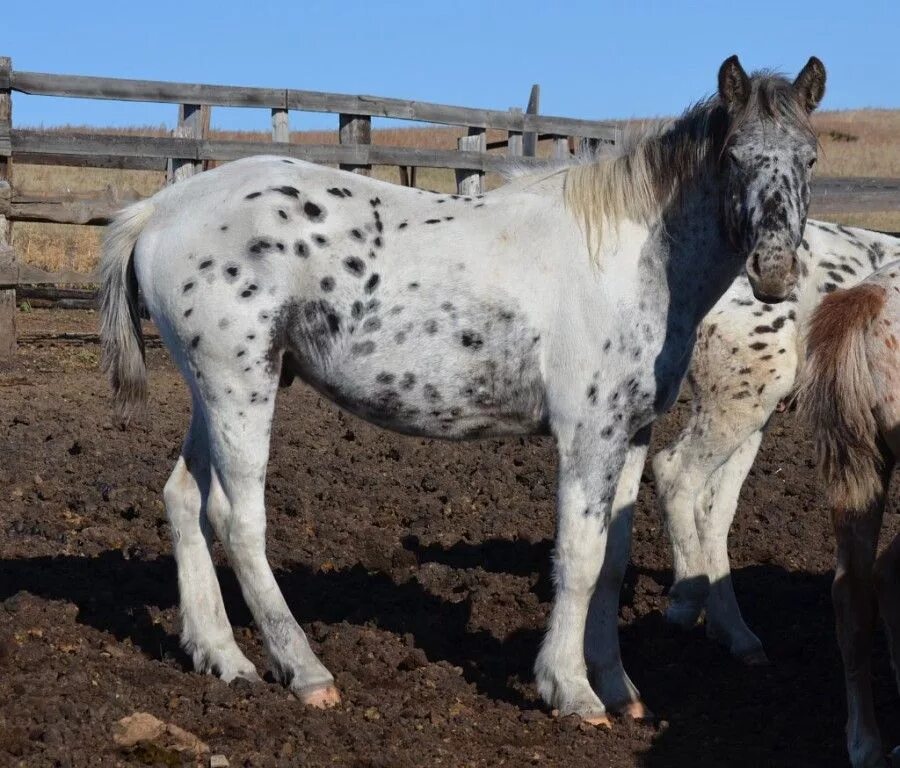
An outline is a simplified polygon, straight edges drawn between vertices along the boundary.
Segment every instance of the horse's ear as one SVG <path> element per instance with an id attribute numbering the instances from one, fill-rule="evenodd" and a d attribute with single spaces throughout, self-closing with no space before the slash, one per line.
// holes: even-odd
<path id="1" fill-rule="evenodd" d="M 817 108 L 824 94 L 825 89 L 826 73 L 823 63 L 813 55 L 798 75 L 793 84 L 794 89 L 800 102 L 809 114 Z"/>
<path id="2" fill-rule="evenodd" d="M 742 107 L 747 103 L 751 90 L 750 79 L 740 63 L 737 55 L 733 55 L 723 62 L 718 73 L 718 83 L 719 95 L 723 102 L 730 110 Z"/>

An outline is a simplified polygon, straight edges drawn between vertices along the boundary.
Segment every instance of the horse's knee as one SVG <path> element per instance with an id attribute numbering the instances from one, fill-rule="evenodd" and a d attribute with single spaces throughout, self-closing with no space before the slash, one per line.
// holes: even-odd
<path id="1" fill-rule="evenodd" d="M 215 533 L 224 542 L 230 529 L 231 505 L 219 481 L 212 481 L 207 499 L 206 516 Z"/>
<path id="2" fill-rule="evenodd" d="M 844 603 L 850 596 L 851 585 L 850 580 L 851 577 L 847 569 L 839 566 L 836 570 L 831 586 L 831 596 L 833 605 L 836 612 L 843 607 Z"/>
<path id="3" fill-rule="evenodd" d="M 872 581 L 877 597 L 883 602 L 890 600 L 895 596 L 900 586 L 900 574 L 898 574 L 898 564 L 896 555 L 889 549 L 876 559 L 872 572 Z"/>
<path id="4" fill-rule="evenodd" d="M 652 460 L 652 468 L 657 492 L 661 498 L 665 496 L 669 495 L 674 486 L 679 473 L 680 461 L 678 460 L 677 447 L 672 447 L 661 450 Z"/>
<path id="5" fill-rule="evenodd" d="M 202 501 L 199 487 L 196 480 L 189 470 L 183 456 L 179 458 L 163 489 L 163 498 L 170 522 L 176 530 L 180 530 L 186 525 L 197 521 Z"/>

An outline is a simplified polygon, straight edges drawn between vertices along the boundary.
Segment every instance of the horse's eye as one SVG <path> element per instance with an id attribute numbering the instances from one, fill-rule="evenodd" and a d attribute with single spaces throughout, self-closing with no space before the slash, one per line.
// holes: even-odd
<path id="1" fill-rule="evenodd" d="M 735 151 L 730 149 L 727 153 L 729 160 L 733 163 L 739 167 L 741 166 L 741 160 Z"/>

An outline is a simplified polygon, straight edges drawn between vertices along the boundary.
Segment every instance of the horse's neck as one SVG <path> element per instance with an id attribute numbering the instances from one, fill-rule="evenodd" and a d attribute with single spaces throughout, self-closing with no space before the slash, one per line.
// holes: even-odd
<path id="1" fill-rule="evenodd" d="M 659 235 L 660 249 L 665 261 L 670 300 L 669 313 L 678 313 L 693 330 L 716 303 L 738 275 L 741 264 L 739 259 L 733 257 L 731 248 L 723 237 L 718 214 L 718 189 L 714 178 L 705 178 L 695 182 L 689 190 L 683 191 L 680 205 L 665 213 L 660 222 Z"/>

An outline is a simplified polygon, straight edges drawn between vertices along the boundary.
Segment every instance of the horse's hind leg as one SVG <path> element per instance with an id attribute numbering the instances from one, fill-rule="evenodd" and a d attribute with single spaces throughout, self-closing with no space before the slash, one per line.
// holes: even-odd
<path id="1" fill-rule="evenodd" d="M 876 560 L 875 569 L 875 585 L 879 608 L 886 629 L 892 665 L 898 689 L 900 692 L 900 534 L 898 534 L 889 546 Z"/>
<path id="2" fill-rule="evenodd" d="M 209 549 L 212 535 L 207 518 L 207 505 L 210 483 L 209 444 L 202 405 L 194 398 L 191 423 L 178 461 L 165 486 L 163 495 L 172 532 L 179 584 L 182 646 L 191 655 L 196 671 L 215 674 L 227 681 L 240 677 L 259 680 L 254 666 L 238 648 L 227 617 Z"/>
<path id="3" fill-rule="evenodd" d="M 843 662 L 848 707 L 847 742 L 851 763 L 855 768 L 884 765 L 881 740 L 875 717 L 871 685 L 871 660 L 872 642 L 876 621 L 876 595 L 874 587 L 873 570 L 885 499 L 883 493 L 865 510 L 835 510 L 833 515 L 835 535 L 837 539 L 837 562 L 832 591 L 837 636 Z"/>
<path id="4" fill-rule="evenodd" d="M 758 452 L 763 432 L 759 430 L 750 435 L 731 455 L 726 463 L 714 473 L 697 505 L 697 526 L 701 545 L 707 565 L 710 588 L 706 609 L 706 627 L 708 636 L 726 646 L 732 655 L 748 664 L 764 664 L 768 661 L 761 642 L 744 622 L 733 587 L 728 552 L 728 535 L 735 513 L 741 488 Z"/>
<path id="5" fill-rule="evenodd" d="M 275 674 L 304 703 L 320 707 L 332 706 L 340 701 L 332 676 L 315 656 L 303 631 L 289 609 L 266 558 L 264 492 L 270 432 L 279 375 L 253 371 L 229 382 L 228 395 L 209 405 L 208 418 L 212 463 L 209 517 L 236 573 L 246 602 L 259 628 Z"/>

